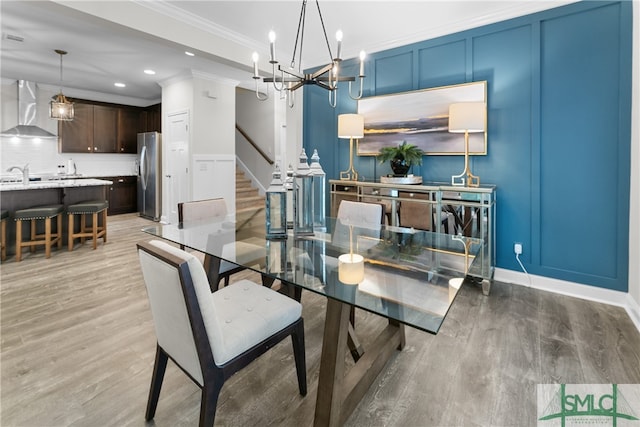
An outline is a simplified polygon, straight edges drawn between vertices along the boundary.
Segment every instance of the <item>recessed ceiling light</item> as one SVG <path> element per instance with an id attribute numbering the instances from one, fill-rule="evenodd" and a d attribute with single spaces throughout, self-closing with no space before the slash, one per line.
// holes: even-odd
<path id="1" fill-rule="evenodd" d="M 189 51 L 185 51 L 185 54 L 189 56 L 195 56 L 195 54 Z"/>
<path id="2" fill-rule="evenodd" d="M 150 75 L 154 75 L 157 73 L 153 70 L 149 69 L 145 69 L 144 72 L 146 74 Z"/>
<path id="3" fill-rule="evenodd" d="M 121 88 L 123 88 L 127 86 L 123 83 L 117 82 L 113 84 L 115 85 L 114 86 Z"/>

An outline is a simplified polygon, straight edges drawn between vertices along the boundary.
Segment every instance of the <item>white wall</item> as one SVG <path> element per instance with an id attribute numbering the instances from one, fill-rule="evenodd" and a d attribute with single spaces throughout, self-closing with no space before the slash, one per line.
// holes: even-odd
<path id="1" fill-rule="evenodd" d="M 230 212 L 235 212 L 235 112 L 236 98 L 235 89 L 237 82 L 196 71 L 190 71 L 162 82 L 163 126 L 163 168 L 169 172 L 171 160 L 169 146 L 172 142 L 166 118 L 174 113 L 189 112 L 188 149 L 189 169 L 186 179 L 185 200 L 221 197 L 225 198 Z M 173 199 L 168 193 L 171 189 L 166 175 L 163 179 L 163 221 L 167 220 L 167 214 L 173 209 L 169 204 Z"/>
<path id="2" fill-rule="evenodd" d="M 193 78 L 192 145 L 192 154 L 224 154 L 235 156 L 236 88 L 237 82 L 194 71 Z"/>

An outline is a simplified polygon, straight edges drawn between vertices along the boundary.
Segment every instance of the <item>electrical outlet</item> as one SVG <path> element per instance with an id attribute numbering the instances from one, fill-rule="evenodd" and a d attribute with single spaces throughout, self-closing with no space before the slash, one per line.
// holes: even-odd
<path id="1" fill-rule="evenodd" d="M 514 243 L 514 252 L 517 256 L 518 255 L 522 254 L 523 248 L 521 243 Z"/>

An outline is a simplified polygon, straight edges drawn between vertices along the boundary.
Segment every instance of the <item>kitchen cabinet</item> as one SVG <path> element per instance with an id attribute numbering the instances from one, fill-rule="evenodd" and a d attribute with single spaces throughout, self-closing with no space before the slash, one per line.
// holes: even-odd
<path id="1" fill-rule="evenodd" d="M 137 153 L 137 134 L 144 131 L 145 123 L 142 123 L 143 113 L 139 108 L 133 108 L 122 107 L 118 109 L 117 126 L 117 153 Z"/>
<path id="2" fill-rule="evenodd" d="M 92 152 L 93 153 L 117 153 L 117 109 L 111 106 L 95 105 L 76 101 L 74 104 L 74 120 L 70 121 L 60 121 L 58 125 L 59 145 L 59 152 L 82 153 Z"/>
<path id="3" fill-rule="evenodd" d="M 98 105 L 94 105 L 93 120 L 93 137 L 92 146 L 87 145 L 87 151 L 91 151 L 95 153 L 117 153 L 117 120 L 118 110 L 114 107 Z"/>
<path id="4" fill-rule="evenodd" d="M 140 114 L 142 115 L 141 122 L 143 126 L 143 130 L 140 132 L 162 132 L 161 125 L 161 104 L 155 104 L 144 109 L 144 111 Z"/>
<path id="5" fill-rule="evenodd" d="M 137 136 L 138 132 L 155 131 L 160 131 L 160 104 L 144 108 L 122 105 L 79 100 L 74 100 L 75 120 L 58 122 L 59 152 L 64 153 L 120 153 L 135 154 L 137 150 Z"/>
<path id="6" fill-rule="evenodd" d="M 109 206 L 108 211 L 108 215 L 113 215 L 136 212 L 137 210 L 137 176 L 119 176 L 117 177 L 104 178 L 114 183 L 109 187 L 108 196 Z"/>
<path id="7" fill-rule="evenodd" d="M 74 102 L 74 117 L 73 121 L 58 121 L 58 136 L 59 152 L 84 153 L 88 151 L 88 146 L 92 148 L 93 134 L 93 105 L 76 102 Z"/>

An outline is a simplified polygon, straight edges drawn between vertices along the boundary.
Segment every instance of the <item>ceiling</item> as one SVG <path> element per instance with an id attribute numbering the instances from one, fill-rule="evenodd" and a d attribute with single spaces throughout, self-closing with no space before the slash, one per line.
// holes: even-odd
<path id="1" fill-rule="evenodd" d="M 94 9 L 100 5 L 116 9 L 121 2 L 73 2 L 73 8 L 51 1 L 23 1 L 1 0 L 0 5 L 2 33 L 0 67 L 2 79 L 23 79 L 66 88 L 131 97 L 150 104 L 160 99 L 161 89 L 158 83 L 191 69 L 236 81 L 243 87 L 253 87 L 250 53 L 232 58 L 216 48 L 216 37 L 229 40 L 236 48 L 228 52 L 258 51 L 263 59 L 261 63 L 262 75 L 267 74 L 268 32 L 273 29 L 277 34 L 277 58 L 286 65 L 290 63 L 302 1 L 298 0 L 284 1 L 255 0 L 251 1 L 133 1 L 134 5 L 152 15 L 178 21 L 211 36 L 211 42 L 194 46 L 173 40 L 187 40 L 188 36 L 172 37 L 172 28 L 165 28 L 165 34 L 158 36 L 139 31 L 135 22 L 125 26 L 82 12 L 83 3 L 91 4 Z M 335 55 L 334 33 L 340 28 L 344 34 L 342 58 L 357 57 L 360 50 L 374 52 L 467 29 L 566 4 L 571 1 L 480 1 L 372 1 L 356 0 L 344 1 L 326 0 L 319 3 L 332 51 Z M 304 35 L 303 68 L 326 64 L 330 58 L 324 40 L 315 2 L 310 1 L 307 7 L 306 30 Z M 63 81 L 60 83 L 60 57 L 53 49 L 62 49 L 69 52 L 63 59 Z M 151 76 L 143 73 L 143 69 L 153 69 L 157 73 Z M 114 87 L 115 82 L 126 83 L 126 88 Z M 185 49 L 197 54 L 192 57 L 185 55 Z"/>

